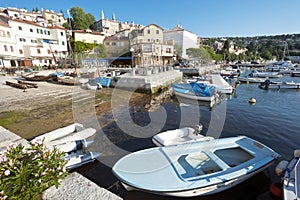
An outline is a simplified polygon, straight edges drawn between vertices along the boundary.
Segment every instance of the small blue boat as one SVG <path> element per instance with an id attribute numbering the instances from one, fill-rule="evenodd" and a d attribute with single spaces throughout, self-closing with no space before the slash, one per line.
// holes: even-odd
<path id="1" fill-rule="evenodd" d="M 111 82 L 111 78 L 109 77 L 105 77 L 101 76 L 97 78 L 94 80 L 95 85 L 99 84 L 103 87 L 110 87 Z"/>
<path id="2" fill-rule="evenodd" d="M 174 91 L 175 95 L 177 95 L 186 98 L 195 100 L 208 101 L 213 101 L 216 99 L 217 95 L 216 91 L 217 91 L 216 87 L 212 86 L 209 86 L 205 84 L 201 83 L 193 82 L 192 82 L 184 84 L 185 83 L 176 83 L 172 84 L 172 87 Z"/>
<path id="3" fill-rule="evenodd" d="M 228 189 L 242 182 L 263 170 L 270 165 L 280 156 L 274 151 L 263 144 L 244 136 L 238 137 L 232 137 L 185 144 L 150 148 L 132 153 L 122 158 L 113 166 L 112 170 L 115 176 L 120 180 L 127 190 L 139 190 L 155 194 L 182 197 L 188 197 L 212 194 Z"/>

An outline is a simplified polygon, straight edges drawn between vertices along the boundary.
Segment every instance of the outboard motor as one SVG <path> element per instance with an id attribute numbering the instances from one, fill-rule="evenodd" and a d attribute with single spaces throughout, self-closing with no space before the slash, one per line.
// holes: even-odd
<path id="1" fill-rule="evenodd" d="M 283 177 L 286 170 L 288 168 L 289 162 L 285 160 L 281 161 L 276 167 L 275 170 L 275 174 L 279 177 Z"/>

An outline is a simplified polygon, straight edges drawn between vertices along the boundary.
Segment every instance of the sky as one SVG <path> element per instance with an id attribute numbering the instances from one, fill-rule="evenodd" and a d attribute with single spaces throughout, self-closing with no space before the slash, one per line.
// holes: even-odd
<path id="1" fill-rule="evenodd" d="M 113 13 L 115 13 L 116 19 L 123 22 L 128 21 L 133 21 L 137 24 L 147 25 L 152 24 L 156 24 L 165 29 L 170 29 L 176 27 L 179 23 L 185 29 L 194 33 L 201 37 L 236 37 L 276 35 L 300 33 L 300 0 L 183 0 L 89 0 L 0 0 L 0 7 L 9 7 L 24 8 L 30 11 L 34 8 L 53 10 L 58 13 L 61 9 L 67 18 L 68 17 L 67 10 L 77 6 L 82 8 L 86 13 L 90 13 L 94 16 L 96 20 L 100 19 L 102 10 L 104 11 L 105 17 L 111 19 Z"/>

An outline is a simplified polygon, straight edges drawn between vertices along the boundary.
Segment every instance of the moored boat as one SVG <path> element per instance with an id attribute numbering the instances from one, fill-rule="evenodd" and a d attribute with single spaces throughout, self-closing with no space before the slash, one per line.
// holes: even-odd
<path id="1" fill-rule="evenodd" d="M 66 160 L 67 160 L 66 169 L 73 169 L 81 166 L 88 163 L 94 162 L 101 154 L 102 153 L 94 152 L 89 152 L 85 153 L 85 152 L 78 151 L 76 152 L 75 152 L 68 154 L 63 158 Z"/>
<path id="2" fill-rule="evenodd" d="M 262 83 L 267 79 L 265 78 L 261 78 L 247 77 L 240 77 L 242 76 L 238 77 L 238 81 L 242 82 L 251 83 Z"/>
<path id="3" fill-rule="evenodd" d="M 287 169 L 286 169 L 284 177 L 283 189 L 284 193 L 284 199 L 287 200 L 293 199 L 298 200 L 300 199 L 300 161 L 299 159 L 300 155 L 300 151 L 298 150 L 297 149 L 294 153 L 294 157 L 290 162 Z"/>
<path id="4" fill-rule="evenodd" d="M 277 72 L 260 72 L 256 70 L 254 70 L 248 75 L 251 77 L 267 78 L 278 78 L 282 77 L 282 74 L 280 74 Z"/>
<path id="5" fill-rule="evenodd" d="M 300 89 L 300 83 L 292 82 L 294 81 L 288 82 L 275 82 L 268 80 L 266 80 L 266 81 L 260 84 L 259 87 L 263 89 Z"/>
<path id="6" fill-rule="evenodd" d="M 113 166 L 112 170 L 115 176 L 120 180 L 127 190 L 140 190 L 161 195 L 165 195 L 181 197 L 188 197 L 212 194 L 228 189 L 242 182 L 263 170 L 274 162 L 280 155 L 263 144 L 244 136 L 236 137 L 217 139 L 205 141 L 165 147 L 156 147 L 147 149 L 132 153 L 123 157 Z"/>
<path id="7" fill-rule="evenodd" d="M 170 130 L 156 134 L 152 138 L 153 143 L 157 146 L 166 146 L 182 144 L 188 143 L 201 141 L 214 139 L 213 137 L 207 136 L 200 134 L 201 131 L 203 126 L 201 124 L 194 128 L 190 127 L 186 127 L 178 129 Z"/>
<path id="8" fill-rule="evenodd" d="M 216 99 L 217 95 L 216 91 L 216 87 L 207 85 L 202 83 L 192 82 L 188 84 L 175 84 L 177 83 L 172 84 L 172 87 L 174 91 L 175 95 L 177 95 L 186 98 L 195 100 L 208 101 L 213 101 Z"/>

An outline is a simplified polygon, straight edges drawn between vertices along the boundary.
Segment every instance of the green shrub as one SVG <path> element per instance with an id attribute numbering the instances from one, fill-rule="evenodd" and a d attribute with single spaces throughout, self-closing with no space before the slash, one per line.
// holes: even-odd
<path id="1" fill-rule="evenodd" d="M 37 140 L 29 142 L 28 148 L 21 145 L 11 144 L 7 148 L 3 153 L 0 153 L 0 191 L 10 199 L 19 199 L 26 200 L 37 199 L 42 192 L 54 184 L 57 188 L 60 180 L 66 177 L 68 173 L 65 168 L 66 160 L 63 159 L 64 153 L 60 151 L 55 147 L 51 150 L 44 145 L 43 141 Z"/>

